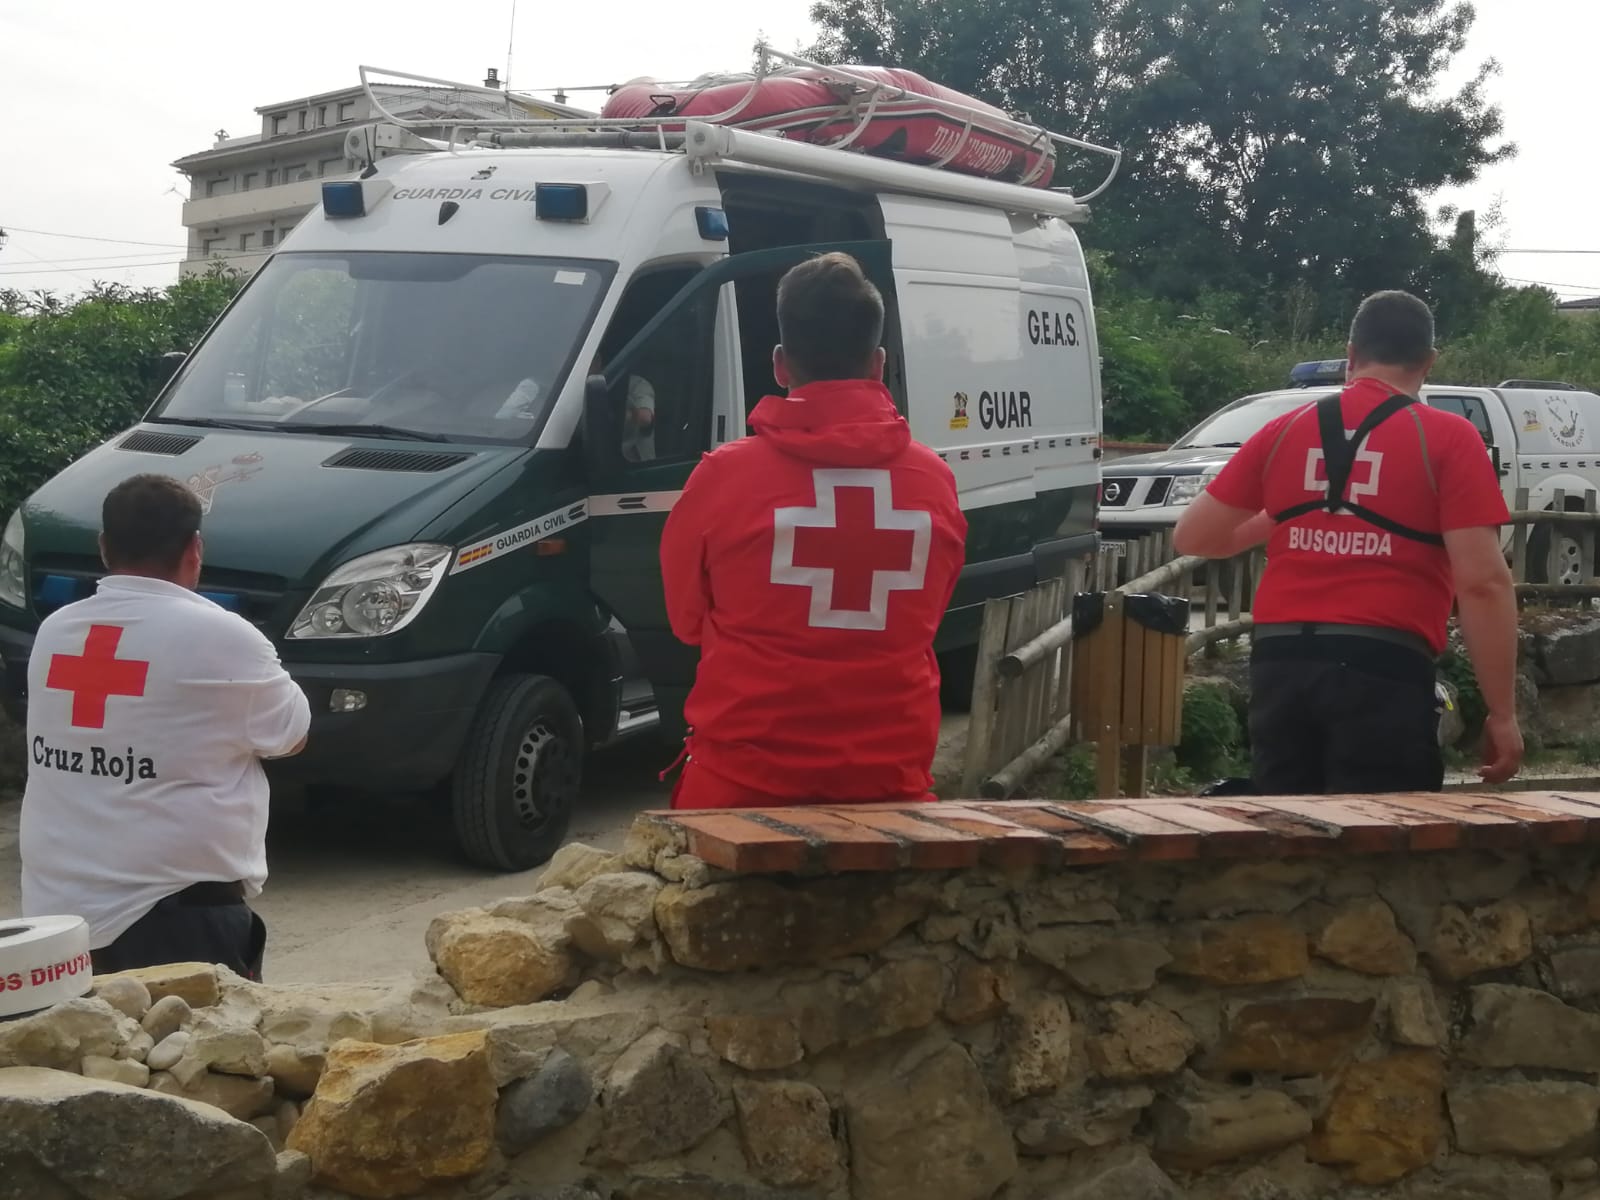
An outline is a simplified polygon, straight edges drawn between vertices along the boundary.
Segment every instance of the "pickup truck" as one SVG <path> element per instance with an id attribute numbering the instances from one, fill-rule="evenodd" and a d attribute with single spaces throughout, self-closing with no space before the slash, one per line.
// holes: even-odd
<path id="1" fill-rule="evenodd" d="M 1508 505 L 1514 509 L 1517 490 L 1527 488 L 1531 510 L 1552 510 L 1559 490 L 1566 510 L 1582 510 L 1585 491 L 1600 490 L 1600 396 L 1567 383 L 1509 379 L 1496 387 L 1431 384 L 1422 389 L 1422 402 L 1464 416 L 1477 428 L 1497 468 Z M 1199 495 L 1243 442 L 1276 416 L 1319 401 L 1343 383 L 1344 363 L 1339 361 L 1299 365 L 1292 376 L 1301 386 L 1245 396 L 1213 413 L 1165 450 L 1108 461 L 1103 465 L 1100 525 L 1105 540 L 1125 540 L 1175 525 L 1186 505 Z M 1576 583 L 1581 573 L 1580 541 L 1575 531 L 1558 526 L 1538 526 L 1529 544 L 1529 570 L 1534 582 Z M 1511 528 L 1503 534 L 1509 552 Z"/>

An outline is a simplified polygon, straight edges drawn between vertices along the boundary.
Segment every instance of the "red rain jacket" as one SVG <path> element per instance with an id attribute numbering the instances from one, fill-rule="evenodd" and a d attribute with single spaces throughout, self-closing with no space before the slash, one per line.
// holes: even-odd
<path id="1" fill-rule="evenodd" d="M 674 634 L 702 651 L 696 682 L 687 704 L 692 770 L 673 802 L 680 809 L 729 804 L 739 788 L 794 803 L 922 799 L 929 790 L 940 721 L 939 676 L 932 643 L 964 560 L 966 526 L 950 469 L 931 450 L 916 442 L 883 385 L 865 380 L 814 383 L 760 403 L 749 418 L 754 435 L 720 448 L 700 461 L 670 515 L 661 545 L 666 604 Z M 695 793 L 705 771 L 737 786 Z"/>

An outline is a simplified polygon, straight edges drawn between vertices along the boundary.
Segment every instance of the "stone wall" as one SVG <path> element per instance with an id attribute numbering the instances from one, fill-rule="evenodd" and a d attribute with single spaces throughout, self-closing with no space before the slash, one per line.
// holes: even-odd
<path id="1" fill-rule="evenodd" d="M 1324 1197 L 1600 1199 L 1600 796 L 1495 798 L 1058 805 L 1030 804 L 640 818 L 621 857 L 574 845 L 562 851 L 533 895 L 437 918 L 427 936 L 438 971 L 413 981 L 325 988 L 267 987 L 194 965 L 99 979 L 95 995 L 0 1027 L 0 1199 L 272 1200 L 418 1196 L 543 1200 L 1297 1200 Z"/>

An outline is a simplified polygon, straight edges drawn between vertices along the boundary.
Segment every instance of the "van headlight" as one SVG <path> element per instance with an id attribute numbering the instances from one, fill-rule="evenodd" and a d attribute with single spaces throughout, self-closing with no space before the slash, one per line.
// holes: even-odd
<path id="1" fill-rule="evenodd" d="M 1186 505 L 1196 499 L 1217 476 L 1217 471 L 1202 474 L 1180 475 L 1174 477 L 1164 502 L 1169 505 Z"/>
<path id="2" fill-rule="evenodd" d="M 0 538 L 0 601 L 20 609 L 25 608 L 27 601 L 26 589 L 25 540 L 22 512 L 18 510 L 10 518 Z"/>
<path id="3" fill-rule="evenodd" d="M 432 544 L 410 544 L 365 555 L 339 567 L 324 580 L 292 624 L 287 637 L 300 640 L 383 636 L 398 631 L 415 618 L 442 580 L 452 555 L 451 547 Z"/>

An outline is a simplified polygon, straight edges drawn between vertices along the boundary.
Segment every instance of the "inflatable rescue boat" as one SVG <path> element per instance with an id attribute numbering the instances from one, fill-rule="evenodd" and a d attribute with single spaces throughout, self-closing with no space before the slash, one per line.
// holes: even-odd
<path id="1" fill-rule="evenodd" d="M 1046 131 L 1013 118 L 1000 109 L 930 81 L 913 71 L 892 68 L 851 66 L 832 74 L 827 68 L 808 66 L 779 70 L 760 76 L 749 74 L 705 76 L 687 85 L 663 85 L 647 78 L 621 85 L 610 95 L 601 117 L 649 119 L 671 132 L 683 126 L 663 118 L 684 118 L 772 133 L 808 143 L 846 147 L 890 159 L 931 166 L 1002 181 L 1043 188 L 1049 186 L 1055 163 L 1053 140 Z"/>

